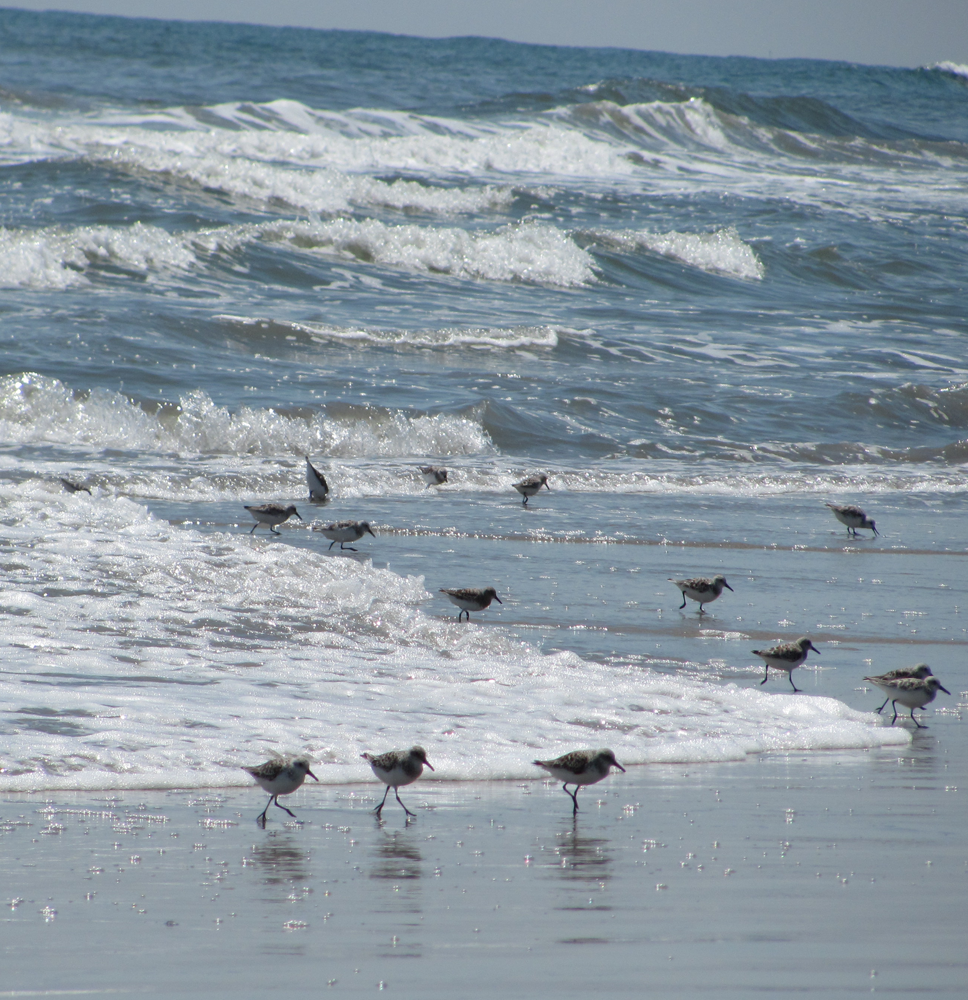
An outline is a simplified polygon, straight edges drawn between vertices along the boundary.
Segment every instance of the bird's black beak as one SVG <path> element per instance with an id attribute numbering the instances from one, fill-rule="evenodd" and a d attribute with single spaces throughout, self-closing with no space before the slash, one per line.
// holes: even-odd
<path id="1" fill-rule="evenodd" d="M 423 764 L 431 770 L 431 772 L 435 770 L 432 765 L 430 765 L 428 761 L 424 760 Z"/>
<path id="2" fill-rule="evenodd" d="M 295 516 L 301 520 L 302 521 L 301 515 L 298 514 L 298 512 L 295 512 Z"/>
<path id="3" fill-rule="evenodd" d="M 618 769 L 624 773 L 626 772 L 626 769 L 616 761 L 614 764 Z"/>
<path id="4" fill-rule="evenodd" d="M 939 683 L 938 685 L 938 689 L 945 692 L 945 693 L 950 695 L 950 692 Z"/>
<path id="5" fill-rule="evenodd" d="M 544 487 L 550 491 L 550 487 L 546 481 L 543 485 L 546 486 Z"/>
<path id="6" fill-rule="evenodd" d="M 495 595 L 494 599 L 498 601 L 498 603 L 503 603 L 500 599 L 500 598 Z"/>
<path id="7" fill-rule="evenodd" d="M 367 526 L 366 531 L 371 534 L 371 536 L 375 537 L 375 535 L 369 527 L 370 526 Z"/>
<path id="8" fill-rule="evenodd" d="M 724 586 L 732 592 L 734 592 L 732 587 L 726 582 L 724 580 Z"/>
<path id="9" fill-rule="evenodd" d="M 312 771 L 307 768 L 307 775 L 308 775 L 318 782 L 319 780 Z"/>

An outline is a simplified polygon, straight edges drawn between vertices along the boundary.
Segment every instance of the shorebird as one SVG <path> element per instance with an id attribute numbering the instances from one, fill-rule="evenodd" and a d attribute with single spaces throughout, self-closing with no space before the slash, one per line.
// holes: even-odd
<path id="1" fill-rule="evenodd" d="M 316 469 L 311 463 L 307 455 L 306 458 L 306 479 L 310 501 L 324 501 L 328 499 L 329 491 L 329 486 L 323 474 Z"/>
<path id="2" fill-rule="evenodd" d="M 543 485 L 550 491 L 550 486 L 548 486 L 546 474 L 537 474 L 525 478 L 519 482 L 511 485 L 524 497 L 523 502 L 525 506 L 529 498 L 537 494 Z"/>
<path id="3" fill-rule="evenodd" d="M 494 599 L 499 603 L 504 603 L 497 597 L 495 587 L 487 588 L 460 588 L 456 589 L 440 588 L 439 592 L 446 594 L 449 600 L 461 609 L 458 616 L 458 622 L 466 612 L 469 623 L 471 611 L 480 611 L 486 609 Z"/>
<path id="4" fill-rule="evenodd" d="M 613 766 L 624 772 L 625 768 L 618 763 L 612 750 L 608 749 L 582 750 L 573 751 L 553 760 L 548 761 L 534 760 L 534 764 L 543 768 L 551 774 L 555 779 L 563 782 L 563 789 L 573 800 L 574 806 L 573 815 L 578 812 L 577 795 L 580 786 L 594 784 L 606 777 Z M 568 783 L 576 786 L 574 792 L 568 792 Z"/>
<path id="5" fill-rule="evenodd" d="M 249 533 L 252 534 L 260 524 L 266 524 L 273 533 L 279 535 L 274 526 L 286 522 L 292 515 L 302 520 L 294 505 L 283 506 L 279 504 L 268 503 L 260 505 L 246 505 L 245 508 L 257 522 Z"/>
<path id="6" fill-rule="evenodd" d="M 424 766 L 434 770 L 427 759 L 425 750 L 419 746 L 414 746 L 409 751 L 399 750 L 390 751 L 376 756 L 369 753 L 362 753 L 362 758 L 368 761 L 375 775 L 387 785 L 383 799 L 374 811 L 380 818 L 390 787 L 394 789 L 396 798 L 409 818 L 415 816 L 399 799 L 398 788 L 415 782 L 421 775 Z"/>
<path id="7" fill-rule="evenodd" d="M 707 578 L 696 578 L 679 580 L 668 578 L 681 590 L 683 597 L 683 602 L 679 609 L 686 608 L 686 597 L 700 603 L 699 613 L 704 613 L 704 604 L 716 600 L 721 594 L 724 587 L 733 591 L 723 575 L 717 575 L 711 579 Z"/>
<path id="8" fill-rule="evenodd" d="M 262 788 L 270 793 L 270 798 L 265 809 L 258 819 L 264 826 L 268 807 L 274 803 L 295 819 L 295 815 L 289 809 L 278 802 L 278 796 L 291 794 L 302 785 L 307 775 L 319 781 L 311 770 L 308 758 L 301 757 L 290 760 L 279 758 L 273 759 L 253 768 L 242 768 L 253 777 Z"/>
<path id="9" fill-rule="evenodd" d="M 60 482 L 68 492 L 75 493 L 83 491 L 91 495 L 93 495 L 89 487 L 80 484 L 63 477 L 59 477 Z"/>
<path id="10" fill-rule="evenodd" d="M 843 524 L 847 526 L 848 534 L 856 537 L 858 528 L 868 529 L 872 530 L 874 536 L 879 534 L 876 529 L 874 520 L 867 515 L 860 507 L 853 505 L 838 505 L 827 502 L 825 505 L 830 508 L 836 518 Z"/>
<path id="11" fill-rule="evenodd" d="M 901 668 L 890 671 L 882 675 L 864 677 L 863 679 L 870 682 L 887 694 L 887 698 L 875 712 L 880 713 L 890 700 L 894 690 L 893 682 L 900 679 L 909 678 L 923 679 L 933 675 L 931 668 L 926 663 L 921 663 L 911 668 Z"/>
<path id="12" fill-rule="evenodd" d="M 442 484 L 448 482 L 448 470 L 444 468 L 435 466 L 425 466 L 420 468 L 421 475 L 428 487 Z"/>
<path id="13" fill-rule="evenodd" d="M 358 551 L 351 546 L 347 547 L 345 543 L 359 540 L 366 532 L 376 537 L 372 531 L 368 522 L 364 521 L 343 520 L 323 526 L 314 526 L 312 530 L 321 532 L 327 538 L 332 539 L 328 551 L 332 549 L 333 545 L 339 542 L 341 551 L 346 547 L 351 551 Z"/>
<path id="14" fill-rule="evenodd" d="M 886 690 L 890 687 L 889 699 L 894 707 L 894 715 L 891 725 L 895 724 L 897 717 L 897 702 L 910 709 L 910 717 L 918 728 L 928 728 L 918 722 L 914 715 L 915 708 L 921 708 L 933 701 L 938 690 L 951 694 L 934 675 L 930 675 L 924 678 L 909 677 L 905 678 L 900 678 L 882 686 L 882 690 Z"/>
<path id="15" fill-rule="evenodd" d="M 801 665 L 806 659 L 809 649 L 819 653 L 808 637 L 802 637 L 793 642 L 782 644 L 763 650 L 753 650 L 753 653 L 761 657 L 766 662 L 766 675 L 761 683 L 765 684 L 768 679 L 770 667 L 787 671 L 793 690 L 799 692 L 792 679 L 792 670 Z"/>

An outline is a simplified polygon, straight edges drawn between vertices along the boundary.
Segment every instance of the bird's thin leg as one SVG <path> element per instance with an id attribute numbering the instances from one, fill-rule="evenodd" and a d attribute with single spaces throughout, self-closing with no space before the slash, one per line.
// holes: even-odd
<path id="1" fill-rule="evenodd" d="M 467 619 L 469 622 L 469 612 L 465 609 L 461 609 L 459 612 L 458 619 L 459 623 L 462 619 L 462 615 L 467 614 Z"/>
<path id="2" fill-rule="evenodd" d="M 576 785 L 574 793 L 568 791 L 567 787 L 567 783 L 563 784 L 563 789 L 573 800 L 574 805 L 573 814 L 574 816 L 576 814 L 579 808 L 577 802 L 577 792 L 580 786 Z"/>
<path id="3" fill-rule="evenodd" d="M 271 805 L 275 796 L 271 795 L 266 807 L 257 819 L 257 821 L 261 821 L 264 826 L 266 819 L 267 808 Z"/>
<path id="4" fill-rule="evenodd" d="M 280 532 L 276 530 L 274 526 L 270 525 L 270 529 L 274 534 L 278 535 L 282 534 Z"/>
<path id="5" fill-rule="evenodd" d="M 331 543 L 328 549 L 328 551 L 332 549 L 333 546 L 336 542 L 335 538 Z"/>
<path id="6" fill-rule="evenodd" d="M 526 495 L 523 498 L 523 505 L 527 505 L 529 497 Z"/>
<path id="7" fill-rule="evenodd" d="M 700 615 L 705 613 L 703 604 L 701 601 L 699 611 Z"/>
<path id="8" fill-rule="evenodd" d="M 800 689 L 796 688 L 795 684 L 792 679 L 792 671 L 788 674 L 790 681 L 790 682 L 793 688 L 794 692 L 800 693 Z"/>
<path id="9" fill-rule="evenodd" d="M 411 817 L 415 817 L 415 814 L 410 811 L 402 802 L 399 796 L 396 786 L 394 789 L 396 798 L 398 802 L 402 807 L 407 815 Z"/>
<path id="10" fill-rule="evenodd" d="M 914 716 L 914 707 L 912 707 L 910 715 L 912 720 L 915 724 L 917 728 L 928 728 L 928 727 L 921 725 Z"/>
<path id="11" fill-rule="evenodd" d="M 684 593 L 683 594 L 683 602 L 681 606 L 680 604 L 680 610 L 686 607 L 686 597 Z"/>
<path id="12" fill-rule="evenodd" d="M 767 664 L 766 670 L 766 674 L 763 681 L 760 682 L 762 687 L 765 683 L 766 683 L 768 679 L 769 674 L 768 676 L 769 665 Z"/>
<path id="13" fill-rule="evenodd" d="M 897 716 L 896 700 L 892 701 L 892 705 L 894 709 L 894 716 L 891 724 L 892 726 L 896 722 Z"/>
<path id="14" fill-rule="evenodd" d="M 286 807 L 281 804 L 278 800 L 278 797 L 276 797 L 275 805 L 288 813 L 292 818 L 296 818 L 294 813 Z"/>
<path id="15" fill-rule="evenodd" d="M 882 712 L 882 711 L 890 699 L 889 695 L 885 700 L 884 703 L 875 711 L 878 713 Z"/>
<path id="16" fill-rule="evenodd" d="M 374 810 L 375 814 L 379 817 L 381 815 L 382 809 L 385 803 L 389 790 L 390 785 L 387 785 L 383 799 L 378 807 Z"/>
<path id="17" fill-rule="evenodd" d="M 250 532 L 250 535 L 253 534 L 256 529 L 259 525 L 259 524 L 258 520 L 253 527 Z"/>
<path id="18" fill-rule="evenodd" d="M 345 549 L 347 549 L 350 551 L 357 551 L 356 549 L 350 546 L 346 546 L 345 543 L 341 543 L 341 551 Z"/>

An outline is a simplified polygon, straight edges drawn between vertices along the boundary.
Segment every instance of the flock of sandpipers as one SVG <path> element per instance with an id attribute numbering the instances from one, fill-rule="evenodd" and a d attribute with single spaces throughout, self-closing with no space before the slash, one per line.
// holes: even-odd
<path id="1" fill-rule="evenodd" d="M 895 713 L 890 724 L 896 723 L 898 703 L 910 709 L 910 717 L 917 728 L 924 728 L 913 713 L 933 701 L 939 690 L 951 694 L 933 674 L 930 667 L 923 663 L 864 678 L 887 695 L 878 713 L 891 701 Z M 562 783 L 578 812 L 577 792 L 581 786 L 595 783 L 606 777 L 613 766 L 624 771 L 610 749 L 573 751 L 553 760 L 533 761 Z M 408 750 L 394 750 L 379 755 L 363 754 L 377 777 L 387 786 L 383 799 L 375 811 L 380 817 L 390 788 L 410 819 L 413 815 L 399 798 L 398 789 L 419 779 L 425 766 L 432 768 L 422 747 L 416 746 Z M 278 796 L 291 794 L 302 785 L 307 775 L 314 778 L 308 758 L 276 758 L 246 770 L 271 796 L 259 819 L 264 825 L 269 806 L 274 804 L 294 817 L 294 813 L 278 802 Z M 792 671 L 804 663 L 810 650 L 820 653 L 807 636 L 794 641 L 752 652 L 764 661 L 767 671 L 761 684 L 767 683 L 770 667 L 786 672 L 794 691 L 800 693 L 792 678 Z M 704 605 L 719 598 L 724 589 L 732 589 L 722 574 L 710 578 L 670 579 L 682 593 L 681 609 L 686 607 L 687 598 L 699 604 L 699 614 L 705 613 Z M 502 603 L 494 587 L 480 588 L 439 588 L 459 608 L 458 619 L 488 608 L 493 600 Z M 312 527 L 330 540 L 330 549 L 339 541 L 341 549 L 357 551 L 346 543 L 357 541 L 367 533 L 375 536 L 367 521 L 344 520 Z M 294 516 L 302 520 L 295 505 L 267 504 L 245 506 L 256 522 L 250 534 L 262 523 L 277 535 L 276 527 Z M 878 534 L 874 520 L 856 505 L 825 504 L 854 537 L 860 528 Z M 324 475 L 306 457 L 306 477 L 310 501 L 328 501 L 330 490 Z M 512 485 L 526 503 L 544 487 L 550 491 L 547 474 L 534 474 Z M 419 471 L 428 487 L 444 485 L 448 480 L 448 470 L 437 466 L 422 466 Z M 62 478 L 61 482 L 71 493 L 90 488 Z M 568 792 L 568 784 L 576 786 L 574 792 Z"/>
<path id="2" fill-rule="evenodd" d="M 563 788 L 573 801 L 573 815 L 578 812 L 577 793 L 581 786 L 596 783 L 608 775 L 613 766 L 625 772 L 610 749 L 572 751 L 551 761 L 534 760 L 534 764 L 544 769 L 557 780 L 563 782 Z M 408 821 L 415 816 L 400 799 L 398 789 L 414 782 L 420 777 L 425 766 L 434 769 L 427 759 L 426 751 L 419 745 L 407 750 L 395 750 L 376 755 L 365 753 L 361 755 L 370 765 L 374 773 L 386 786 L 383 798 L 374 811 L 377 817 L 381 815 L 389 790 L 393 788 L 397 801 L 404 810 Z M 311 761 L 306 757 L 288 758 L 278 757 L 252 768 L 244 768 L 271 797 L 257 820 L 265 825 L 268 807 L 274 804 L 294 818 L 295 814 L 277 800 L 280 795 L 287 795 L 297 790 L 308 776 L 318 779 L 311 770 Z M 568 791 L 569 783 L 575 786 L 574 792 Z"/>
<path id="3" fill-rule="evenodd" d="M 898 703 L 910 709 L 910 717 L 917 727 L 924 728 L 914 716 L 914 710 L 928 705 L 940 690 L 950 694 L 924 663 L 908 668 L 897 669 L 883 675 L 864 677 L 887 695 L 878 713 L 891 701 L 895 712 L 891 724 L 896 723 Z M 563 784 L 563 790 L 572 798 L 574 814 L 578 812 L 577 793 L 581 786 L 597 783 L 609 774 L 612 766 L 624 771 L 610 749 L 576 750 L 555 759 L 533 761 Z M 384 797 L 374 811 L 380 817 L 391 787 L 409 819 L 414 815 L 400 800 L 398 789 L 419 779 L 425 766 L 432 768 L 422 747 L 415 746 L 408 750 L 394 750 L 379 755 L 363 754 L 375 774 L 386 786 Z M 307 775 L 317 780 L 306 757 L 292 759 L 278 758 L 246 770 L 271 796 L 259 819 L 264 825 L 269 806 L 273 804 L 293 815 L 277 798 L 301 787 Z M 795 693 L 800 691 L 793 682 L 792 671 L 804 663 L 810 650 L 820 653 L 807 636 L 795 641 L 752 652 L 765 662 L 766 674 L 761 684 L 767 683 L 770 667 L 786 672 Z M 670 579 L 682 593 L 681 609 L 686 607 L 687 598 L 699 604 L 699 614 L 705 613 L 704 605 L 719 598 L 724 589 L 732 589 L 722 574 L 709 578 Z M 494 588 L 440 589 L 460 609 L 458 617 L 486 609 L 495 600 L 501 603 Z M 373 534 L 368 522 L 346 520 L 315 527 L 331 541 L 330 548 L 339 541 L 341 549 L 367 532 Z M 825 504 L 854 537 L 862 528 L 878 534 L 874 520 L 856 505 Z M 273 528 L 298 513 L 294 505 L 267 504 L 246 507 L 257 522 L 252 531 L 262 522 Z M 324 477 L 306 458 L 306 474 L 311 500 L 328 500 L 330 490 Z M 550 489 L 546 474 L 536 474 L 512 485 L 522 495 L 524 504 L 543 487 Z M 428 487 L 447 483 L 447 469 L 427 465 L 419 469 Z"/>

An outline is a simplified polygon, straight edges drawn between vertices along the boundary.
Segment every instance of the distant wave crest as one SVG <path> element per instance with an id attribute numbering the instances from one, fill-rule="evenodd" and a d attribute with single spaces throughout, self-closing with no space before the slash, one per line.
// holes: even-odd
<path id="1" fill-rule="evenodd" d="M 968 79 L 968 65 L 955 63 L 950 61 L 941 61 L 928 65 L 925 69 L 939 71 L 951 75 L 963 78 Z"/>

